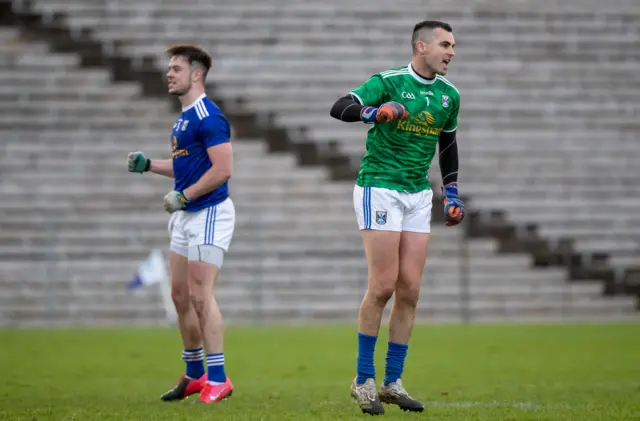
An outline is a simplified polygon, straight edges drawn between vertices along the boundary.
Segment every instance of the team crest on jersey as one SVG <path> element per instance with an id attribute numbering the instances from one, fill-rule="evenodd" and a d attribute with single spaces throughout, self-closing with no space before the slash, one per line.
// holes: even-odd
<path id="1" fill-rule="evenodd" d="M 449 106 L 449 96 L 445 95 L 442 95 L 442 107 L 444 108 L 448 108 Z"/>
<path id="2" fill-rule="evenodd" d="M 387 212 L 385 211 L 376 211 L 375 215 L 376 219 L 376 224 L 381 225 L 385 225 L 387 221 Z"/>
<path id="3" fill-rule="evenodd" d="M 190 120 L 185 120 L 185 122 L 184 120 L 182 124 L 181 131 L 183 131 L 183 133 L 186 129 L 188 125 L 189 121 Z"/>

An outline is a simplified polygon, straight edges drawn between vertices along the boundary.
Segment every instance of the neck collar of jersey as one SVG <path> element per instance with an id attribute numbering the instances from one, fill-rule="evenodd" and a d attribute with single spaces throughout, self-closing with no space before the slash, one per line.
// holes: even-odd
<path id="1" fill-rule="evenodd" d="M 200 96 L 189 105 L 185 107 L 181 108 L 183 112 L 188 110 L 195 106 L 195 104 L 202 100 L 202 99 L 206 97 L 206 94 L 204 93 Z"/>
<path id="2" fill-rule="evenodd" d="M 433 79 L 428 79 L 424 78 L 417 73 L 415 71 L 412 66 L 412 63 L 408 63 L 408 68 L 409 74 L 421 83 L 426 84 L 432 84 L 436 79 L 435 75 Z"/>

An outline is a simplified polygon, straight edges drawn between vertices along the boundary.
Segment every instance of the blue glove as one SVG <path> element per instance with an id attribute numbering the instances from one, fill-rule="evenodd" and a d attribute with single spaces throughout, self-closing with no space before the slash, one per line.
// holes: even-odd
<path id="1" fill-rule="evenodd" d="M 458 193 L 458 186 L 456 182 L 445 185 L 442 189 L 444 200 L 444 205 L 445 221 L 446 226 L 453 226 L 458 224 L 464 219 L 464 204 L 460 199 Z"/>
<path id="2" fill-rule="evenodd" d="M 164 207 L 167 212 L 172 213 L 184 209 L 189 200 L 186 197 L 183 192 L 173 191 L 164 196 Z"/>

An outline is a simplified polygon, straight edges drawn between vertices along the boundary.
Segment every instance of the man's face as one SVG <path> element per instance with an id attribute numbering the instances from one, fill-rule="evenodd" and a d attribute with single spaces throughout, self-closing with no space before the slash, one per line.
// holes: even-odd
<path id="1" fill-rule="evenodd" d="M 186 58 L 182 56 L 172 56 L 169 63 L 167 76 L 168 80 L 168 91 L 170 95 L 182 96 L 188 93 L 191 88 L 192 80 L 192 72 L 189 64 Z"/>
<path id="2" fill-rule="evenodd" d="M 436 28 L 433 32 L 432 38 L 428 42 L 418 41 L 416 47 L 428 69 L 439 75 L 446 75 L 450 62 L 455 54 L 454 50 L 455 42 L 453 34 L 441 28 Z"/>

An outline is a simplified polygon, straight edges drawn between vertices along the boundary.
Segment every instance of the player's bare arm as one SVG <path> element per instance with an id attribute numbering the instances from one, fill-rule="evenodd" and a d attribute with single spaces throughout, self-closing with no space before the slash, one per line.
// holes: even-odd
<path id="1" fill-rule="evenodd" d="M 196 183 L 184 190 L 184 194 L 188 200 L 193 200 L 216 189 L 231 178 L 233 169 L 233 151 L 230 141 L 207 148 L 207 153 L 213 165 Z"/>
<path id="2" fill-rule="evenodd" d="M 165 176 L 170 178 L 174 178 L 174 174 L 173 165 L 172 159 L 165 159 L 159 160 L 153 159 L 155 160 L 150 160 L 150 166 L 149 171 L 153 173 Z"/>
<path id="3" fill-rule="evenodd" d="M 136 172 L 141 174 L 145 172 L 150 172 L 172 178 L 174 178 L 173 164 L 171 159 L 155 160 L 148 159 L 142 152 L 138 151 L 136 152 L 130 152 L 128 155 L 128 170 L 131 172 Z"/>

